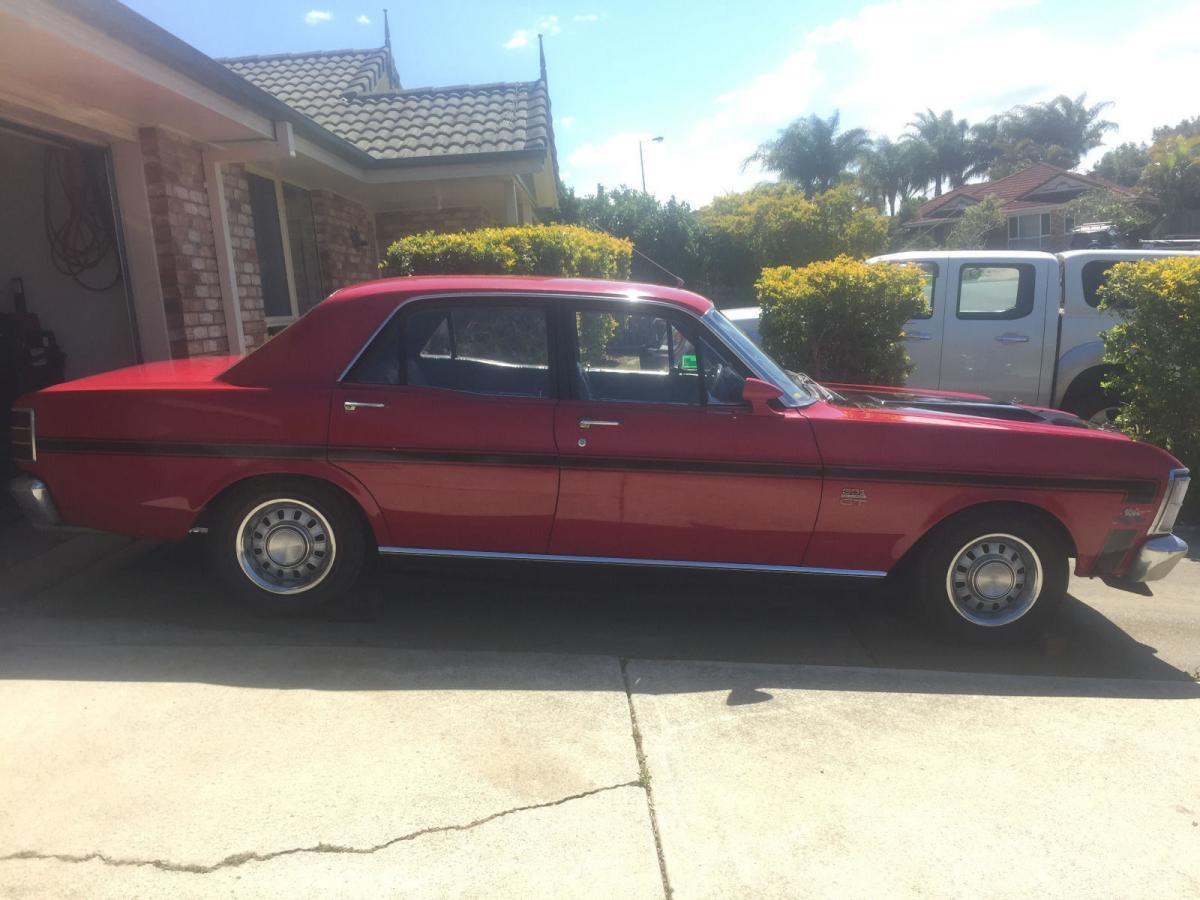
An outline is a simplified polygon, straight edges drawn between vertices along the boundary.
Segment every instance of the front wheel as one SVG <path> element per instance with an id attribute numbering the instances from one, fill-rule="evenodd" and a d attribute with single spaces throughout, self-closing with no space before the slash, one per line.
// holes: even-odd
<path id="1" fill-rule="evenodd" d="M 364 525 L 348 499 L 332 488 L 302 481 L 287 481 L 241 491 L 222 505 L 208 538 L 210 563 L 239 598 L 257 612 L 278 615 L 310 614 L 346 597 L 363 572 L 367 541 Z"/>
<path id="2" fill-rule="evenodd" d="M 990 513 L 960 515 L 940 526 L 924 547 L 918 568 L 917 590 L 926 618 L 940 630 L 953 636 L 989 642 L 1031 635 L 1050 621 L 1065 597 L 1069 575 L 1068 551 L 1058 534 L 1033 516 L 1018 513 Z"/>

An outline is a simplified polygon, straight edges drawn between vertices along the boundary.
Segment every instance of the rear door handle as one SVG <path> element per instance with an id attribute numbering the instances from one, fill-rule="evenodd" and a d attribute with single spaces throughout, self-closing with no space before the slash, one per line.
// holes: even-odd
<path id="1" fill-rule="evenodd" d="M 933 335 L 929 333 L 923 332 L 906 331 L 904 334 L 904 340 L 921 341 L 929 341 L 933 340 Z"/>
<path id="2" fill-rule="evenodd" d="M 357 401 L 348 400 L 343 403 L 345 411 L 352 412 L 360 408 L 364 408 L 381 409 L 386 407 L 386 403 L 379 402 Z"/>
<path id="3" fill-rule="evenodd" d="M 578 419 L 578 426 L 582 429 L 587 429 L 591 427 L 616 427 L 621 425 L 621 421 L 617 420 L 612 420 L 585 418 Z"/>
<path id="4" fill-rule="evenodd" d="M 1029 342 L 1030 338 L 1026 335 L 1011 333 L 1006 333 L 995 337 L 993 340 L 1004 343 L 1024 343 Z"/>

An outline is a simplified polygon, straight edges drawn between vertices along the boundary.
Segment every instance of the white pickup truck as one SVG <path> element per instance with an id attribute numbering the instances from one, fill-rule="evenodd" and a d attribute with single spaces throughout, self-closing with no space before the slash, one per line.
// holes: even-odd
<path id="1" fill-rule="evenodd" d="M 1100 386 L 1105 373 L 1101 336 L 1118 318 L 1097 308 L 1096 290 L 1109 268 L 1117 262 L 1180 255 L 1200 257 L 1200 253 L 1131 250 L 1079 250 L 1055 254 L 1030 251 L 915 251 L 876 256 L 870 262 L 912 263 L 926 270 L 931 316 L 909 321 L 904 327 L 906 347 L 914 367 L 906 383 L 915 387 L 982 393 L 998 399 L 1064 409 L 1102 425 L 1110 418 L 1116 404 Z M 733 321 L 758 340 L 758 309 L 725 310 Z"/>

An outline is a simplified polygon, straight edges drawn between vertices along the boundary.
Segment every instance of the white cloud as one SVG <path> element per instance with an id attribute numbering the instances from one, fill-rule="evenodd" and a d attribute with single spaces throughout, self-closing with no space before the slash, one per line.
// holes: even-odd
<path id="1" fill-rule="evenodd" d="M 371 21 L 369 17 L 364 14 L 360 14 L 355 20 L 357 24 L 362 25 L 370 25 Z"/>
<path id="2" fill-rule="evenodd" d="M 558 35 L 561 31 L 558 16 L 552 15 L 542 19 L 538 24 L 538 31 L 543 34 L 548 35 Z"/>
<path id="3" fill-rule="evenodd" d="M 599 21 L 601 17 L 598 13 L 588 13 L 586 14 L 577 14 L 573 16 L 573 21 L 581 23 L 594 23 Z"/>
<path id="4" fill-rule="evenodd" d="M 333 13 L 327 10 L 318 10 L 314 9 L 307 12 L 304 16 L 304 23 L 311 26 L 329 22 L 333 19 Z"/>
<path id="5" fill-rule="evenodd" d="M 899 135 L 920 108 L 953 109 L 956 116 L 978 121 L 1015 105 L 1086 92 L 1090 102 L 1113 101 L 1105 116 L 1121 125 L 1106 143 L 1148 140 L 1153 127 L 1195 114 L 1193 83 L 1200 66 L 1200 0 L 1180 2 L 1099 36 L 1049 27 L 1035 0 L 892 0 L 873 4 L 800 34 L 787 55 L 698 108 L 695 122 L 660 145 L 645 145 L 647 185 L 658 196 L 676 195 L 699 206 L 724 191 L 745 189 L 765 176 L 755 168 L 741 173 L 742 160 L 796 116 L 840 110 L 843 127 L 864 127 L 876 134 Z M 598 183 L 640 185 L 636 140 L 649 136 L 625 130 L 566 152 L 573 184 L 586 193 Z"/>
<path id="6" fill-rule="evenodd" d="M 525 47 L 529 45 L 531 37 L 531 33 L 525 29 L 516 29 L 508 41 L 503 44 L 504 49 L 516 49 Z"/>

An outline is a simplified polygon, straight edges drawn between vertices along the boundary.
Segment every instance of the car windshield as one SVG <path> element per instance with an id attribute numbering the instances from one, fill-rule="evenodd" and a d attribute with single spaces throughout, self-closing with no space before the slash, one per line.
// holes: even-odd
<path id="1" fill-rule="evenodd" d="M 776 386 L 784 393 L 791 405 L 806 405 L 818 399 L 819 393 L 804 382 L 809 381 L 805 376 L 794 377 L 776 363 L 743 332 L 720 312 L 714 309 L 705 314 L 704 319 L 741 357 L 755 371 L 756 375 Z"/>

